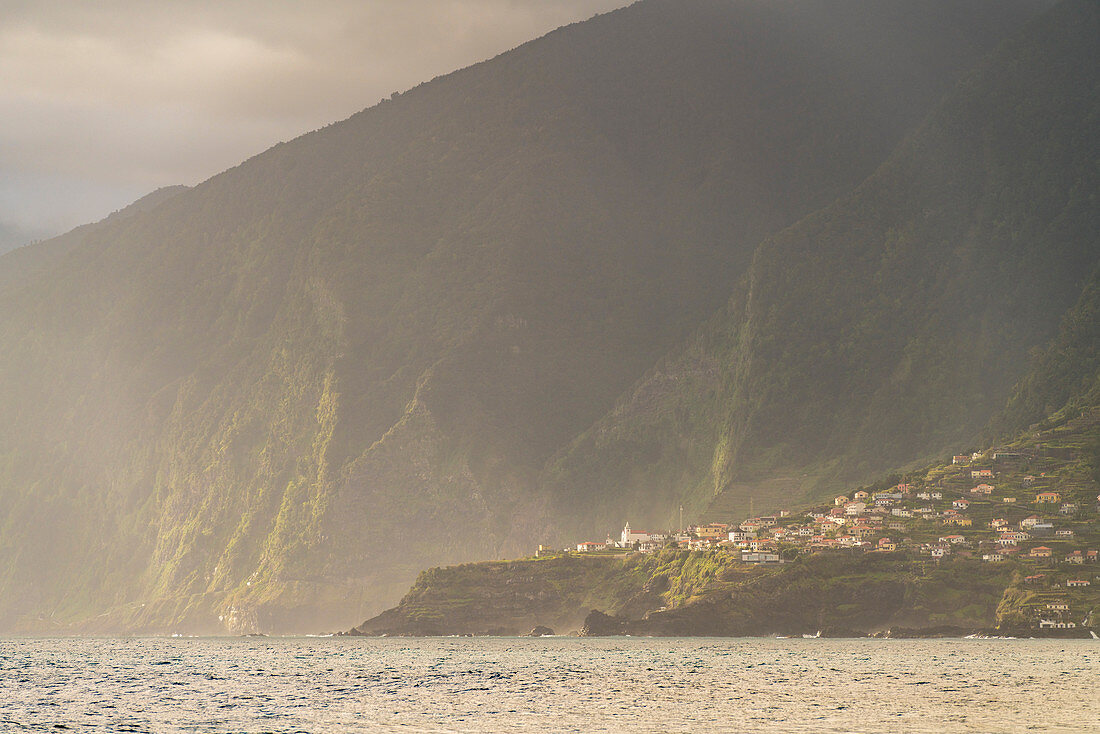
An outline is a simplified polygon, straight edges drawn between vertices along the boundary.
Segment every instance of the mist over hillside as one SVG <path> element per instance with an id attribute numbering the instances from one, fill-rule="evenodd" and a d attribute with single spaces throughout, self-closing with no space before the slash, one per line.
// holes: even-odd
<path id="1" fill-rule="evenodd" d="M 965 77 L 909 139 L 855 191 L 762 243 L 732 299 L 680 350 L 669 355 L 603 419 L 551 463 L 544 477 L 566 507 L 588 506 L 592 532 L 625 515 L 665 523 L 685 498 L 690 511 L 728 519 L 742 518 L 753 498 L 759 512 L 816 497 L 977 439 L 1028 367 L 1030 349 L 1047 344 L 1100 260 L 1097 124 L 1100 100 L 1098 8 L 1087 2 L 1065 2 L 1044 16 Z M 996 426 L 1009 435 L 1060 406 L 1096 357 L 1078 335 L 1076 353 L 1019 387 L 1010 420 Z"/>
<path id="2" fill-rule="evenodd" d="M 1088 67 L 1090 5 L 1072 2 L 975 73 L 898 149 L 965 72 L 1047 3 L 968 0 L 964 2 L 648 0 L 550 34 L 491 61 L 439 78 L 329 127 L 282 144 L 205 183 L 0 260 L 0 628 L 101 631 L 298 631 L 345 627 L 392 603 L 422 566 L 522 553 L 630 512 L 657 521 L 679 497 L 698 509 L 740 480 L 758 481 L 840 457 L 836 477 L 859 474 L 857 455 L 901 463 L 986 423 L 1023 369 L 1022 354 L 1050 337 L 1076 295 L 1074 274 L 1096 254 L 1075 239 L 1092 224 L 1078 218 L 1095 189 L 1080 137 L 1096 98 Z M 1002 295 L 1032 265 L 1041 308 L 1008 335 L 987 325 L 1024 291 Z M 962 346 L 964 334 L 977 334 L 976 365 L 995 365 L 972 401 L 971 362 L 945 378 L 922 369 Z M 625 407 L 677 364 L 699 384 L 672 383 L 650 414 Z M 999 275 L 971 292 L 964 284 L 1007 243 L 1012 246 Z M 960 315 L 977 297 L 994 299 L 941 344 L 935 325 Z M 1039 206 L 1004 224 L 1021 201 L 1058 200 L 1069 191 L 1083 200 L 1059 213 Z M 598 437 L 635 434 L 659 426 L 624 452 Z M 1050 109 L 1053 131 L 1035 141 L 1039 103 Z M 1010 105 L 1017 134 L 987 128 Z M 1064 43 L 1052 43 L 1050 29 L 1075 24 Z M 951 238 L 925 252 L 932 230 Z M 894 357 L 915 351 L 911 370 Z"/>

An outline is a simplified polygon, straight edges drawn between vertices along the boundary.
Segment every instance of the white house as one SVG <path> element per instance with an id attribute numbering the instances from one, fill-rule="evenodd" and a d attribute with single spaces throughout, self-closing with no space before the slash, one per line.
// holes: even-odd
<path id="1" fill-rule="evenodd" d="M 1044 619 L 1039 622 L 1039 629 L 1071 629 L 1076 627 L 1076 623 L 1071 621 L 1052 620 Z"/>
<path id="2" fill-rule="evenodd" d="M 865 502 L 854 501 L 849 503 L 844 506 L 845 515 L 850 516 L 857 516 L 864 512 L 867 506 Z"/>

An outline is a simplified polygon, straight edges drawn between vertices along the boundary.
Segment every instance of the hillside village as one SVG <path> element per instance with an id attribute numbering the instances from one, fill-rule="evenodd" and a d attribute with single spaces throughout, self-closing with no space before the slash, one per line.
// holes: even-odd
<path id="1" fill-rule="evenodd" d="M 1046 435 L 1067 440 L 957 454 L 944 463 L 907 476 L 893 484 L 860 488 L 834 498 L 831 504 L 749 518 L 739 523 L 703 522 L 678 531 L 648 532 L 625 525 L 617 539 L 582 542 L 566 551 L 584 553 L 652 553 L 668 547 L 738 555 L 745 564 L 780 565 L 802 555 L 832 552 L 861 553 L 898 553 L 938 564 L 956 558 L 979 559 L 988 564 L 1015 564 L 1025 598 L 1020 606 L 1027 611 L 1020 623 L 1038 629 L 1069 629 L 1100 624 L 1100 619 L 1091 619 L 1100 597 L 1100 500 L 1094 475 L 1074 439 L 1093 436 L 1097 418 L 1094 413 Z"/>

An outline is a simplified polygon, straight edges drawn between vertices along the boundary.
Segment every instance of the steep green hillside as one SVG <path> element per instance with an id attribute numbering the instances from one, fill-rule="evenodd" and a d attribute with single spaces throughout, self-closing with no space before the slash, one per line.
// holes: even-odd
<path id="1" fill-rule="evenodd" d="M 1031 369 L 1015 388 L 1006 408 L 995 424 L 996 430 L 1009 433 L 1024 429 L 1043 418 L 1051 422 L 1073 416 L 1086 408 L 1100 406 L 1100 270 L 1094 272 L 1076 304 L 1063 319 L 1058 335 L 1052 343 L 1035 355 Z"/>
<path id="2" fill-rule="evenodd" d="M 813 497 L 973 439 L 984 428 L 1026 369 L 1029 350 L 1048 341 L 1100 259 L 1096 236 L 1100 229 L 1100 65 L 1100 6 L 1083 0 L 1069 0 L 1044 15 L 960 82 L 930 117 L 858 190 L 763 243 L 733 299 L 681 350 L 667 357 L 599 422 L 552 462 L 544 477 L 562 508 L 588 507 L 592 532 L 629 518 L 665 527 L 684 498 L 691 519 L 710 507 L 732 520 L 746 516 L 750 496 L 759 511 Z M 1084 333 L 1082 349 L 1096 350 Z"/>
<path id="3" fill-rule="evenodd" d="M 727 298 L 759 241 L 863 181 L 961 73 L 1042 3 L 1021 0 L 883 1 L 648 0 L 554 33 L 485 63 L 427 83 L 346 120 L 282 145 L 152 208 L 90 230 L 62 247 L 56 242 L 7 256 L 31 260 L 0 295 L 0 629 L 196 631 L 341 627 L 395 600 L 420 567 L 511 554 L 590 512 L 585 502 L 550 504 L 534 488 L 542 464 L 613 406 L 615 398 Z"/>
<path id="4" fill-rule="evenodd" d="M 1004 635 L 1082 637 L 1100 625 L 1100 570 L 1094 557 L 1100 540 L 1100 407 L 1077 403 L 1054 413 L 1015 438 L 960 464 L 942 461 L 905 474 L 906 493 L 894 494 L 900 477 L 883 477 L 865 489 L 886 494 L 891 506 L 865 507 L 844 526 L 812 519 L 829 515 L 834 502 L 807 506 L 775 519 L 778 526 L 756 536 L 788 562 L 757 565 L 730 541 L 691 551 L 669 546 L 651 553 L 622 550 L 561 554 L 522 561 L 477 563 L 425 571 L 398 605 L 359 625 L 352 635 L 523 634 L 540 624 L 562 633 L 579 630 L 588 635 L 734 636 L 822 632 L 826 635 L 953 636 L 982 632 Z M 989 495 L 975 495 L 972 470 L 993 471 Z M 1060 629 L 1043 629 L 1042 620 L 1074 623 Z M 857 527 L 868 531 L 860 544 L 848 543 Z M 1037 493 L 1057 493 L 1058 502 L 1040 501 Z M 879 548 L 877 539 L 887 539 L 893 548 Z M 1034 556 L 1031 550 L 1046 548 L 1048 556 Z M 968 499 L 969 506 L 956 510 L 958 499 Z M 1031 520 L 1052 524 L 1043 532 Z M 811 526 L 810 537 L 798 531 Z M 1010 532 L 1014 541 L 1001 543 Z"/>

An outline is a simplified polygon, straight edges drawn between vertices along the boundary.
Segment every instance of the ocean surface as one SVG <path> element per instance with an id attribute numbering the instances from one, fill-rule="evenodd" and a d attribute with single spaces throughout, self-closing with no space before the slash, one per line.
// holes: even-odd
<path id="1" fill-rule="evenodd" d="M 361 638 L 146 638 L 138 639 L 0 639 L 0 731 L 165 732 L 491 732 L 495 731 L 654 732 L 758 731 L 771 732 L 1100 732 L 1100 642 L 1091 640 L 927 640 L 552 638 L 365 639 Z"/>

